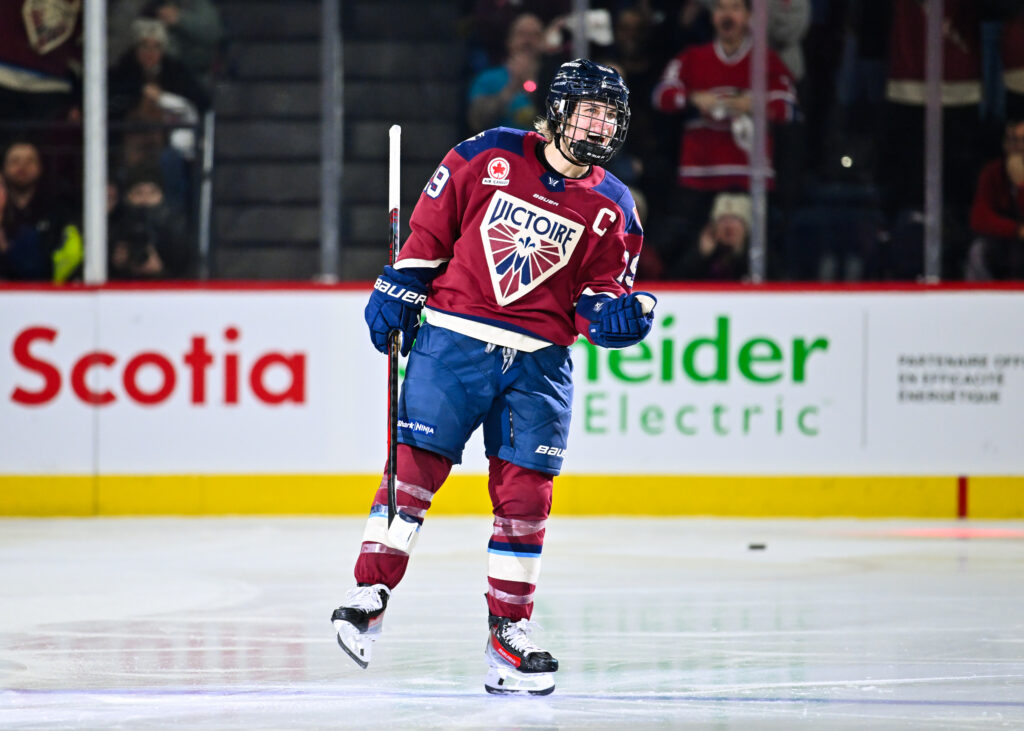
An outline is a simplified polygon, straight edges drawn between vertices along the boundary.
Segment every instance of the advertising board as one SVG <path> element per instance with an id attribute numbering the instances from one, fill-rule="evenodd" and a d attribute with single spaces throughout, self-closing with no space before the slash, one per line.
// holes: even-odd
<path id="1" fill-rule="evenodd" d="M 660 291 L 654 330 L 642 344 L 619 351 L 599 349 L 582 340 L 573 347 L 575 390 L 573 423 L 563 474 L 613 476 L 1024 476 L 1024 291 L 854 292 L 728 291 Z M 361 314 L 366 292 L 343 289 L 142 290 L 105 288 L 74 292 L 8 291 L 0 295 L 0 476 L 223 475 L 371 475 L 381 470 L 385 453 L 386 416 L 385 361 L 369 344 Z M 486 474 L 482 440 L 472 439 L 461 474 Z"/>

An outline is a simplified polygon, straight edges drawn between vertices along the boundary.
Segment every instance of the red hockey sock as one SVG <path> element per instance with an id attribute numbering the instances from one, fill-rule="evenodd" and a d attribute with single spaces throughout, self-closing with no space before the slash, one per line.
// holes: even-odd
<path id="1" fill-rule="evenodd" d="M 403 577 L 408 564 L 409 554 L 405 551 L 390 545 L 387 539 L 387 507 L 388 503 L 387 468 L 374 498 L 361 549 L 355 567 L 355 578 L 358 583 L 372 584 L 381 583 L 393 589 Z M 399 443 L 397 450 L 396 503 L 400 512 L 422 521 L 435 494 L 449 474 L 452 464 L 448 458 L 425 450 Z"/>
<path id="2" fill-rule="evenodd" d="M 529 619 L 532 613 L 534 591 L 540 568 L 540 560 L 547 518 L 550 511 L 553 481 L 551 475 L 521 467 L 495 457 L 490 457 L 489 489 L 495 515 L 491 540 L 488 545 L 489 560 L 487 601 L 489 613 L 514 620 Z"/>

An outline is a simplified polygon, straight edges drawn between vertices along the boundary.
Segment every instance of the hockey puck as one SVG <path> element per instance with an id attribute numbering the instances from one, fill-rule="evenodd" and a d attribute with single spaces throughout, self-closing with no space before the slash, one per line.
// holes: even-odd
<path id="1" fill-rule="evenodd" d="M 762 543 L 751 543 L 747 546 L 749 550 L 763 550 L 766 548 L 766 544 Z"/>

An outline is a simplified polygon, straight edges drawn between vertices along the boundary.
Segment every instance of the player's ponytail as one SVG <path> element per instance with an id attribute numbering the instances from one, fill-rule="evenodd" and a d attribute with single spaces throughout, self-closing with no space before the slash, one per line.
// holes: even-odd
<path id="1" fill-rule="evenodd" d="M 544 116 L 538 116 L 534 119 L 533 124 L 535 131 L 545 138 L 549 142 L 554 142 L 554 132 L 552 122 Z"/>

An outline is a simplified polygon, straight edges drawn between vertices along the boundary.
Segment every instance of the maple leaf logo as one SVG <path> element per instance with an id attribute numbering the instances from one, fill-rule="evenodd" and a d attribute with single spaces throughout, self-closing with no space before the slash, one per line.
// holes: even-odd
<path id="1" fill-rule="evenodd" d="M 503 180 L 507 178 L 509 174 L 510 168 L 508 161 L 504 158 L 498 157 L 489 161 L 487 168 L 489 177 L 495 180 Z"/>

